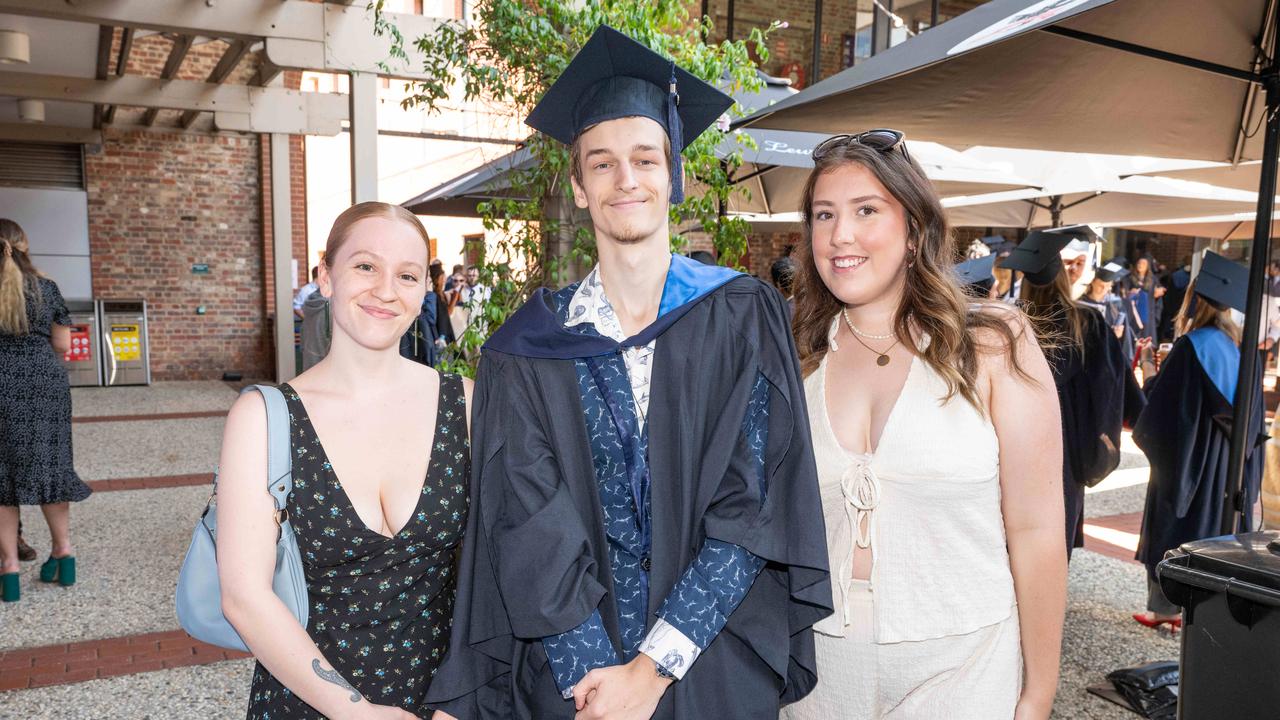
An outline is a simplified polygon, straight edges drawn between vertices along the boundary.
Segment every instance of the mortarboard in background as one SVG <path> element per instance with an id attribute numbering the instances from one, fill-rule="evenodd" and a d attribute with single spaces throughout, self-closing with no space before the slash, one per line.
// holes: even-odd
<path id="1" fill-rule="evenodd" d="M 1113 260 L 1105 263 L 1097 269 L 1095 276 L 1097 279 L 1108 282 L 1114 282 L 1119 280 L 1129 274 L 1128 270 L 1118 263 Z"/>
<path id="2" fill-rule="evenodd" d="M 1002 268 L 1021 271 L 1024 275 L 1024 279 L 1034 285 L 1047 285 L 1052 283 L 1063 266 L 1060 251 L 1073 239 L 1071 234 L 1036 230 L 1030 233 L 1001 264 Z"/>
<path id="3" fill-rule="evenodd" d="M 993 270 L 997 257 L 994 253 L 980 258 L 972 259 L 954 265 L 954 271 L 958 280 L 962 286 L 968 286 L 974 288 L 980 297 L 986 297 L 994 281 Z"/>
<path id="4" fill-rule="evenodd" d="M 1199 273 L 1195 279 L 1195 293 L 1220 306 L 1229 307 L 1244 313 L 1247 304 L 1248 276 L 1248 269 L 1216 253 L 1206 252 Z"/>
<path id="5" fill-rule="evenodd" d="M 609 26 L 601 24 L 526 118 L 526 124 L 567 145 L 571 145 L 583 131 L 601 122 L 627 117 L 646 117 L 656 122 L 666 131 L 671 144 L 672 204 L 683 201 L 682 168 L 679 154 L 732 106 L 733 100 L 715 87 L 699 79 L 647 47 Z"/>

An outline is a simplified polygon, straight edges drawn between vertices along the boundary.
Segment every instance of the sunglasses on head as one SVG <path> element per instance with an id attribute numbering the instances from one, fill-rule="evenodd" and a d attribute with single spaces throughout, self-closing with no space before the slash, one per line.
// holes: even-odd
<path id="1" fill-rule="evenodd" d="M 854 144 L 862 145 L 882 153 L 886 153 L 896 150 L 900 151 L 904 159 L 910 159 L 905 142 L 905 134 L 900 131 L 882 128 L 869 130 L 861 133 L 835 135 L 819 143 L 812 152 L 811 157 L 816 161 L 821 160 L 825 155 L 838 148 Z"/>

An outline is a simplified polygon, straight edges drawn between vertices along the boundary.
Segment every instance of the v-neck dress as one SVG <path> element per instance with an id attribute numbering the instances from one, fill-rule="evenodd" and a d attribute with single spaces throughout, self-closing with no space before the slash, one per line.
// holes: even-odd
<path id="1" fill-rule="evenodd" d="M 389 537 L 369 529 L 356 512 L 331 465 L 297 393 L 286 384 L 280 386 L 289 408 L 292 439 L 294 489 L 287 506 L 299 544 L 311 605 L 307 631 L 327 661 L 371 703 L 397 706 L 426 718 L 431 714 L 424 705 L 428 684 L 447 650 L 455 592 L 456 559 L 468 511 L 469 444 L 462 381 L 457 375 L 442 375 L 434 438 L 426 477 L 412 517 L 396 535 Z M 257 664 L 255 668 L 247 717 L 267 719 L 323 717 Z"/>

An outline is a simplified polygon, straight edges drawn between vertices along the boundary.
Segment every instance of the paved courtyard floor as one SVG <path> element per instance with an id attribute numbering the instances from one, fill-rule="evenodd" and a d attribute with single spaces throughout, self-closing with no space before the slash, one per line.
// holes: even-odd
<path id="1" fill-rule="evenodd" d="M 73 507 L 73 538 L 77 548 L 79 583 L 70 589 L 37 582 L 38 562 L 23 565 L 21 603 L 0 605 L 0 720 L 131 718 L 243 718 L 253 661 L 193 641 L 180 630 L 172 605 L 176 576 L 196 519 L 209 493 L 225 413 L 236 397 L 236 389 L 221 382 L 158 383 L 150 387 L 74 389 L 74 431 L 76 468 L 95 490 L 93 497 Z M 1127 440 L 1122 467 L 1087 496 L 1087 548 L 1075 553 L 1071 566 L 1061 683 L 1053 718 L 1126 719 L 1138 717 L 1085 693 L 1111 669 L 1178 657 L 1178 642 L 1171 634 L 1141 628 L 1129 618 L 1145 601 L 1145 569 L 1133 561 L 1147 474 L 1144 457 Z M 39 511 L 30 507 L 23 512 L 28 541 L 45 555 L 50 543 Z"/>

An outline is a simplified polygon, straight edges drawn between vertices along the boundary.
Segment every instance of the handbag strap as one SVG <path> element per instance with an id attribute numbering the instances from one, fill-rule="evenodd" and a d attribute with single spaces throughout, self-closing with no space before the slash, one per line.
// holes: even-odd
<path id="1" fill-rule="evenodd" d="M 274 499 L 278 519 L 287 506 L 287 499 L 293 487 L 291 472 L 291 444 L 288 406 L 282 392 L 276 387 L 265 385 L 254 385 L 244 388 L 241 393 L 256 391 L 262 396 L 266 407 L 268 440 L 268 490 Z"/>

